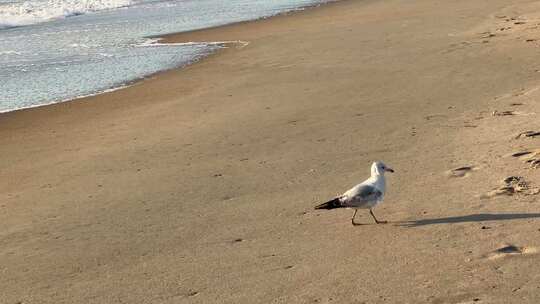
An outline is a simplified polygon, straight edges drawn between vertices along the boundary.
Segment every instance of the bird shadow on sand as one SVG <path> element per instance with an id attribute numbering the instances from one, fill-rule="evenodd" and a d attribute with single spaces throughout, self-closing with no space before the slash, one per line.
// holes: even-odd
<path id="1" fill-rule="evenodd" d="M 512 220 L 523 219 L 540 218 L 540 213 L 507 213 L 495 214 L 484 213 L 480 214 L 474 214 L 462 216 L 448 217 L 440 218 L 424 219 L 412 221 L 393 222 L 399 226 L 410 227 L 416 227 L 430 225 L 443 224 L 466 223 L 474 222 L 495 221 Z"/>

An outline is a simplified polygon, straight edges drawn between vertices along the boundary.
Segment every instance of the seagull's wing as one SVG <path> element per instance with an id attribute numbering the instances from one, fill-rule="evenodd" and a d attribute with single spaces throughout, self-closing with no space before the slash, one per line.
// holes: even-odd
<path id="1" fill-rule="evenodd" d="M 374 186 L 369 184 L 359 184 L 345 193 L 342 198 L 344 205 L 355 207 L 361 207 L 370 203 L 376 202 L 382 199 L 383 193 L 378 189 Z"/>

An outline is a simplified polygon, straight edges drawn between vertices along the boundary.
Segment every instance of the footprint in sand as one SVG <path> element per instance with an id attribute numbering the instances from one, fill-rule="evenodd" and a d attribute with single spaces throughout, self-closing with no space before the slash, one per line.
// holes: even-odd
<path id="1" fill-rule="evenodd" d="M 492 38 L 496 36 L 497 35 L 488 31 L 486 32 L 480 33 L 480 37 L 481 39 L 485 39 Z"/>
<path id="2" fill-rule="evenodd" d="M 526 161 L 530 164 L 531 167 L 535 169 L 540 168 L 540 159 L 536 158 L 534 159 L 530 159 Z"/>
<path id="3" fill-rule="evenodd" d="M 537 253 L 538 249 L 534 247 L 520 247 L 515 245 L 507 244 L 506 244 L 497 249 L 489 255 L 488 254 L 488 259 L 492 260 L 512 256 L 517 256 Z"/>
<path id="4" fill-rule="evenodd" d="M 424 119 L 430 121 L 430 120 L 443 119 L 447 119 L 448 117 L 447 115 L 441 114 L 430 114 L 432 115 L 428 115 L 424 117 Z"/>
<path id="5" fill-rule="evenodd" d="M 526 138 L 534 138 L 538 136 L 540 136 L 540 131 L 526 131 L 519 133 L 515 138 L 515 139 Z"/>
<path id="6" fill-rule="evenodd" d="M 189 297 L 194 297 L 198 295 L 200 293 L 197 291 L 191 290 L 187 292 L 186 296 Z"/>
<path id="7" fill-rule="evenodd" d="M 472 46 L 472 43 L 468 41 L 464 41 L 460 43 L 454 43 L 449 45 L 448 49 L 444 50 L 443 52 L 444 54 L 449 53 L 467 48 L 468 47 Z"/>
<path id="8" fill-rule="evenodd" d="M 511 156 L 517 158 L 523 156 L 528 155 L 534 152 L 526 151 L 519 151 L 521 152 L 516 152 L 511 154 Z"/>
<path id="9" fill-rule="evenodd" d="M 529 164 L 531 167 L 535 169 L 540 168 L 540 149 L 532 149 L 534 150 L 522 151 L 516 152 L 509 155 L 515 158 L 518 158 L 524 162 Z"/>
<path id="10" fill-rule="evenodd" d="M 498 111 L 496 110 L 492 112 L 492 116 L 510 116 L 517 115 L 518 113 L 514 111 Z"/>
<path id="11" fill-rule="evenodd" d="M 477 170 L 478 169 L 474 166 L 463 166 L 461 167 L 455 168 L 447 171 L 446 174 L 450 177 L 465 177 L 469 175 L 473 170 Z"/>
<path id="12" fill-rule="evenodd" d="M 506 195 L 511 196 L 516 194 L 531 195 L 536 195 L 540 193 L 540 188 L 531 187 L 529 182 L 526 181 L 523 177 L 519 176 L 509 176 L 503 180 L 503 184 L 502 186 L 491 191 L 480 197 L 483 198 L 490 198 L 496 196 L 502 195 Z"/>

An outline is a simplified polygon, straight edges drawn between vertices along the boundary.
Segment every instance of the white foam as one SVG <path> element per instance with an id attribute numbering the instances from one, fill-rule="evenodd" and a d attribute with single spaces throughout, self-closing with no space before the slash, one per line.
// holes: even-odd
<path id="1" fill-rule="evenodd" d="M 0 29 L 27 25 L 45 22 L 66 17 L 104 10 L 112 9 L 116 8 L 129 6 L 133 4 L 132 0 L 46 0 L 34 0 L 0 5 Z"/>
<path id="2" fill-rule="evenodd" d="M 240 40 L 224 41 L 202 42 L 192 42 L 170 43 L 162 43 L 163 38 L 148 38 L 143 42 L 134 46 L 139 47 L 149 47 L 172 46 L 185 46 L 198 45 L 213 46 L 217 46 L 226 48 L 226 45 L 231 44 L 237 44 L 242 48 L 250 44 L 249 42 Z"/>
<path id="3" fill-rule="evenodd" d="M 21 55 L 21 52 L 19 52 L 11 50 L 6 50 L 8 51 L 0 51 L 0 56 L 3 55 Z"/>

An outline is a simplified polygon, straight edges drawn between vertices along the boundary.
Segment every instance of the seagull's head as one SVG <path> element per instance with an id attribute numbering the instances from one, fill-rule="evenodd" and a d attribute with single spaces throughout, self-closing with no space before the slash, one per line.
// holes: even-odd
<path id="1" fill-rule="evenodd" d="M 371 175 L 373 176 L 380 175 L 384 175 L 385 172 L 389 172 L 393 173 L 394 171 L 394 170 L 387 166 L 382 162 L 381 161 L 377 161 L 373 163 L 371 169 Z"/>

